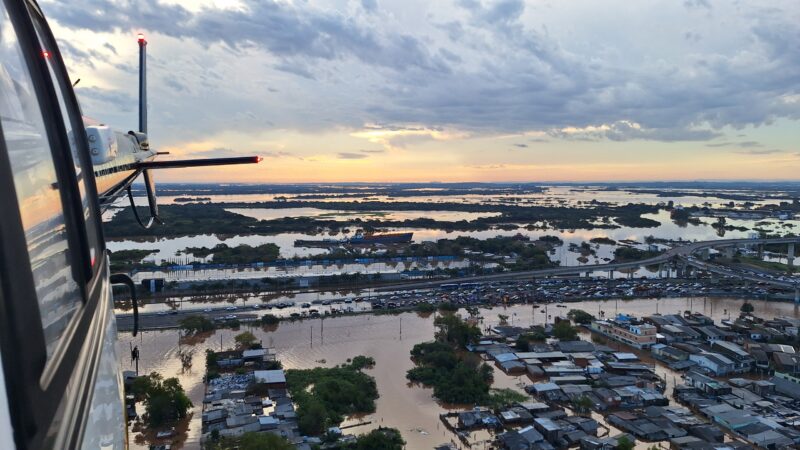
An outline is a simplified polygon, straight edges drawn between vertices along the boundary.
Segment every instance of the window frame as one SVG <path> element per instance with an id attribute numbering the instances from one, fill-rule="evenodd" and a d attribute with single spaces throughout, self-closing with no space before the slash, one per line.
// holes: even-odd
<path id="1" fill-rule="evenodd" d="M 91 396 L 102 340 L 92 339 L 97 333 L 97 307 L 103 295 L 108 295 L 107 261 L 96 194 L 93 167 L 89 158 L 85 133 L 74 133 L 90 208 L 90 223 L 85 223 L 72 154 L 55 91 L 55 84 L 68 80 L 61 55 L 56 44 L 50 50 L 55 75 L 62 80 L 52 80 L 46 63 L 40 55 L 40 43 L 33 21 L 38 19 L 43 32 L 52 45 L 55 41 L 41 11 L 32 0 L 21 2 L 2 0 L 13 28 L 35 91 L 55 169 L 66 229 L 71 269 L 78 286 L 82 302 L 74 313 L 52 357 L 48 358 L 39 308 L 39 301 L 30 264 L 20 260 L 20 255 L 28 255 L 27 244 L 20 216 L 13 175 L 6 144 L 0 122 L 0 202 L 8 212 L 0 216 L 0 344 L 14 432 L 14 438 L 18 448 L 36 448 L 52 446 L 55 439 L 65 439 L 61 444 L 71 449 L 80 442 Z M 93 268 L 89 256 L 86 227 L 97 229 L 98 250 Z M 70 87 L 61 91 L 68 109 L 80 112 L 74 92 Z M 75 116 L 69 119 L 74 130 L 83 130 L 83 123 L 75 124 Z"/>

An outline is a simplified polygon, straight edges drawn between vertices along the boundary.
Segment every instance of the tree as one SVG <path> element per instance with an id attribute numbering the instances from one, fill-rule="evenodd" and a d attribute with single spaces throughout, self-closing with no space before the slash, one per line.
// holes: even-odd
<path id="1" fill-rule="evenodd" d="M 588 413 L 591 409 L 593 405 L 592 401 L 587 396 L 583 395 L 574 399 L 572 403 L 576 412 L 583 414 Z"/>
<path id="2" fill-rule="evenodd" d="M 754 305 L 748 302 L 744 302 L 741 307 L 740 311 L 747 314 L 752 313 L 754 310 Z"/>
<path id="3" fill-rule="evenodd" d="M 235 336 L 235 340 L 237 347 L 237 349 L 244 350 L 252 348 L 257 342 L 258 340 L 254 334 L 248 331 L 245 331 Z"/>
<path id="4" fill-rule="evenodd" d="M 435 319 L 434 324 L 439 329 L 436 334 L 437 339 L 462 348 L 469 344 L 477 341 L 481 335 L 480 330 L 475 326 L 464 322 L 459 316 L 452 314 L 445 314 Z"/>
<path id="5" fill-rule="evenodd" d="M 386 450 L 402 450 L 405 444 L 398 430 L 393 428 L 378 428 L 367 434 L 358 436 L 355 444 L 352 448 L 356 450 L 373 450 L 377 449 Z"/>
<path id="6" fill-rule="evenodd" d="M 583 310 L 577 309 L 572 309 L 568 312 L 567 316 L 569 319 L 578 324 L 588 324 L 592 322 L 595 318 L 594 316 L 587 312 Z"/>
<path id="7" fill-rule="evenodd" d="M 297 411 L 298 415 L 298 427 L 302 434 L 314 436 L 322 434 L 327 429 L 328 421 L 328 413 L 324 405 L 317 401 L 312 400 L 300 405 Z"/>
<path id="8" fill-rule="evenodd" d="M 524 351 L 529 351 L 529 344 L 532 342 L 546 342 L 547 337 L 543 328 L 538 326 L 532 328 L 531 332 L 520 334 L 515 344 L 517 349 Z"/>
<path id="9" fill-rule="evenodd" d="M 615 448 L 617 450 L 633 450 L 635 445 L 627 436 L 623 436 L 621 437 L 620 437 Z"/>
<path id="10" fill-rule="evenodd" d="M 500 322 L 498 323 L 501 325 L 507 325 L 508 323 L 509 316 L 507 315 L 499 314 L 498 317 Z"/>
<path id="11" fill-rule="evenodd" d="M 249 433 L 245 433 L 240 439 L 238 448 L 241 450 L 291 450 L 295 448 L 289 441 L 282 437 L 272 433 L 265 433 L 251 432 Z"/>
<path id="12" fill-rule="evenodd" d="M 355 369 L 358 370 L 365 368 L 370 368 L 374 367 L 375 363 L 374 358 L 361 355 L 359 355 L 351 359 L 350 365 Z"/>
<path id="13" fill-rule="evenodd" d="M 137 378 L 132 387 L 136 396 L 143 399 L 145 406 L 145 420 L 149 426 L 159 426 L 186 417 L 188 411 L 193 405 L 185 393 L 177 378 L 163 379 L 160 374 L 154 372 L 149 375 Z"/>
<path id="14" fill-rule="evenodd" d="M 569 341 L 577 339 L 577 332 L 575 328 L 567 321 L 562 320 L 553 326 L 552 335 L 562 341 Z"/>
<path id="15" fill-rule="evenodd" d="M 261 321 L 262 325 L 273 325 L 278 324 L 280 320 L 277 316 L 270 314 L 266 314 L 261 317 Z"/>
<path id="16" fill-rule="evenodd" d="M 185 331 L 187 335 L 210 331 L 214 329 L 214 325 L 212 321 L 203 316 L 197 315 L 190 315 L 180 320 L 179 325 L 181 329 Z"/>

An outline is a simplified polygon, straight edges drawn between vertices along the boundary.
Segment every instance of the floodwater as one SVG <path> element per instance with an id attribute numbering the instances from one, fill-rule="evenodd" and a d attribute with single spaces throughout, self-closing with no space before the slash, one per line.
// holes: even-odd
<path id="1" fill-rule="evenodd" d="M 321 192 L 315 193 L 313 197 L 308 197 L 301 194 L 283 194 L 277 193 L 261 194 L 203 195 L 163 195 L 159 197 L 160 204 L 181 204 L 175 198 L 192 198 L 199 202 L 226 203 L 252 203 L 277 201 L 281 197 L 294 201 L 335 202 L 354 202 L 359 201 L 447 203 L 453 202 L 481 204 L 491 203 L 502 204 L 542 205 L 559 205 L 578 206 L 594 199 L 613 204 L 641 203 L 654 204 L 673 201 L 675 205 L 694 206 L 726 207 L 730 201 L 713 195 L 704 195 L 707 191 L 686 189 L 660 189 L 665 192 L 688 192 L 697 194 L 688 196 L 660 196 L 654 192 L 632 192 L 624 189 L 614 190 L 607 190 L 601 187 L 557 186 L 544 187 L 541 192 L 527 193 L 500 192 L 489 194 L 439 195 L 435 189 L 419 189 L 419 195 L 394 197 L 385 195 L 371 195 L 369 186 L 364 186 L 364 195 L 348 197 L 338 197 L 338 192 L 328 192 L 329 197 L 319 198 L 327 193 Z M 713 189 L 721 194 L 743 194 L 752 195 L 753 192 Z M 777 204 L 779 200 L 750 200 L 754 205 Z M 146 206 L 147 202 L 146 197 L 135 197 L 135 203 L 140 206 Z M 126 207 L 129 200 L 123 199 L 117 205 Z M 735 208 L 741 208 L 743 201 L 734 201 Z M 769 194 L 781 194 L 773 191 Z"/>
<path id="2" fill-rule="evenodd" d="M 274 348 L 285 368 L 331 367 L 357 355 L 372 356 L 377 365 L 367 373 L 375 377 L 380 397 L 376 403 L 376 412 L 357 420 L 371 423 L 346 430 L 357 435 L 378 426 L 398 427 L 410 449 L 428 449 L 457 438 L 445 430 L 437 417 L 449 408 L 439 404 L 432 398 L 432 390 L 408 384 L 404 374 L 413 366 L 408 355 L 413 345 L 433 339 L 433 316 L 409 312 L 396 315 L 364 315 L 281 323 L 275 330 L 252 329 L 263 345 Z M 204 352 L 209 348 L 216 350 L 233 347 L 233 337 L 241 331 L 219 330 L 194 345 L 180 344 L 178 330 L 141 332 L 135 339 L 128 333 L 120 333 L 117 348 L 120 355 L 127 355 L 132 344 L 140 348 L 140 373 L 156 371 L 167 377 L 177 376 L 195 405 L 184 448 L 199 448 L 203 390 Z M 499 313 L 508 316 L 511 324 L 523 326 L 544 323 L 547 317 L 566 313 L 570 308 L 583 309 L 596 315 L 602 310 L 607 317 L 617 313 L 626 313 L 640 316 L 655 313 L 678 313 L 687 310 L 698 311 L 718 321 L 736 315 L 743 301 L 739 299 L 674 298 L 657 300 L 652 299 L 591 301 L 569 303 L 565 309 L 550 304 L 545 311 L 526 305 L 481 309 L 484 327 L 499 324 Z M 783 316 L 800 317 L 798 307 L 792 303 L 752 301 L 755 315 L 768 318 Z M 507 387 L 523 392 L 523 386 L 532 382 L 527 376 L 510 377 L 495 368 L 495 387 Z M 657 363 L 657 373 L 667 379 L 670 390 L 675 381 L 680 382 L 679 376 Z M 193 351 L 192 368 L 183 372 L 178 355 L 180 351 Z M 123 369 L 129 369 L 129 361 L 123 357 Z M 485 439 L 485 433 L 474 439 Z M 345 425 L 358 422 L 352 419 Z"/>
<path id="3" fill-rule="evenodd" d="M 486 217 L 500 216 L 500 212 L 475 212 L 423 210 L 385 211 L 334 210 L 314 208 L 291 208 L 279 209 L 257 208 L 228 208 L 226 211 L 261 220 L 272 220 L 284 218 L 307 217 L 324 220 L 348 221 L 358 217 L 364 220 L 376 219 L 398 221 L 426 218 L 443 221 L 473 220 Z"/>

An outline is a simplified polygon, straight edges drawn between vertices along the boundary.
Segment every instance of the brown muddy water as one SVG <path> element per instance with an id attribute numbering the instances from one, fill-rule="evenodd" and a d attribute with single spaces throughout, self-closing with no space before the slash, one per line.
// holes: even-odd
<path id="1" fill-rule="evenodd" d="M 413 365 L 408 355 L 414 344 L 433 339 L 433 316 L 409 312 L 396 315 L 363 315 L 282 323 L 274 329 L 251 328 L 265 347 L 273 347 L 286 369 L 322 366 L 330 367 L 358 355 L 373 356 L 377 365 L 367 373 L 375 377 L 380 397 L 376 403 L 376 413 L 348 420 L 343 426 L 365 421 L 369 424 L 348 429 L 349 433 L 360 434 L 379 426 L 395 427 L 401 431 L 409 449 L 432 449 L 435 445 L 458 440 L 443 427 L 438 418 L 440 413 L 462 407 L 438 404 L 432 397 L 432 389 L 407 384 L 405 374 Z M 204 391 L 202 380 L 206 349 L 233 348 L 233 337 L 244 330 L 219 330 L 208 336 L 191 342 L 182 341 L 177 330 L 141 332 L 136 338 L 129 333 L 119 333 L 117 348 L 124 371 L 132 368 L 128 356 L 131 344 L 138 346 L 140 351 L 139 373 L 159 372 L 166 377 L 177 376 L 195 406 L 187 431 L 181 434 L 182 448 L 200 449 L 202 400 Z M 483 327 L 499 324 L 498 314 L 510 316 L 509 323 L 522 326 L 542 323 L 573 308 L 583 309 L 597 316 L 602 310 L 608 318 L 619 312 L 638 316 L 656 313 L 677 313 L 689 310 L 700 312 L 718 321 L 737 314 L 743 299 L 674 298 L 657 300 L 652 299 L 592 301 L 570 303 L 561 308 L 553 304 L 539 308 L 523 305 L 482 309 Z M 754 314 L 767 318 L 783 316 L 800 317 L 800 310 L 792 303 L 751 300 L 755 307 Z M 526 376 L 511 377 L 496 369 L 494 387 L 510 388 L 523 392 L 523 387 L 532 381 Z M 674 384 L 682 382 L 678 374 L 657 363 L 657 373 L 668 381 L 668 396 Z M 193 352 L 191 368 L 183 371 L 179 353 Z M 143 438 L 132 432 L 131 448 L 148 448 Z M 475 433 L 470 441 L 479 443 L 472 448 L 484 448 L 482 441 L 491 437 L 486 433 Z M 653 363 L 646 352 L 638 352 L 645 362 Z M 583 333 L 583 339 L 589 339 L 588 333 Z M 621 350 L 631 350 L 620 345 Z"/>

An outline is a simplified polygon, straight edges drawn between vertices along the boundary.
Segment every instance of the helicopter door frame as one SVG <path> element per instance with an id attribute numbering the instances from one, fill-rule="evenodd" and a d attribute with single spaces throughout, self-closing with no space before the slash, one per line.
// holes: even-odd
<path id="1" fill-rule="evenodd" d="M 73 133 L 89 203 L 89 224 L 85 219 L 67 132 L 55 91 L 60 88 L 73 130 L 82 130 L 82 124 L 76 124 L 75 117 L 80 118 L 80 111 L 73 89 L 62 89 L 67 76 L 64 64 L 49 28 L 37 5 L 33 1 L 18 2 L 2 0 L 14 30 L 36 94 L 36 100 L 42 115 L 56 175 L 69 248 L 69 263 L 82 298 L 53 355 L 48 358 L 37 293 L 28 257 L 27 243 L 20 216 L 12 168 L 4 135 L 0 123 L 0 204 L 4 212 L 0 216 L 0 349 L 15 443 L 18 449 L 55 448 L 75 448 L 79 446 L 86 426 L 97 368 L 102 349 L 102 336 L 107 324 L 110 298 L 107 258 L 100 220 L 95 186 L 85 133 Z M 51 77 L 34 25 L 34 20 L 38 21 L 46 43 L 56 79 Z M 90 258 L 87 226 L 96 230 L 97 254 Z"/>

